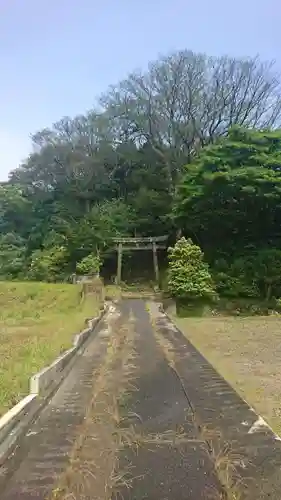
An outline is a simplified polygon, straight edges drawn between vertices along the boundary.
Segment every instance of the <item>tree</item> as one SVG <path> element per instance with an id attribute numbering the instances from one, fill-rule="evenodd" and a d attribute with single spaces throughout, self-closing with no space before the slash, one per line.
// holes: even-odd
<path id="1" fill-rule="evenodd" d="M 42 250 L 38 249 L 32 253 L 31 258 L 30 266 L 28 270 L 27 277 L 32 280 L 52 282 L 57 281 L 62 281 L 68 276 L 69 272 L 68 264 L 69 260 L 66 248 L 62 246 L 56 246 L 51 248 Z"/>
<path id="2" fill-rule="evenodd" d="M 227 57 L 214 58 L 184 50 L 161 58 L 150 64 L 147 71 L 132 74 L 108 90 L 97 102 L 97 106 L 88 113 L 72 117 L 66 117 L 33 135 L 33 150 L 24 163 L 10 174 L 9 182 L 0 185 L 0 234 L 2 238 L 3 261 L 10 265 L 6 249 L 11 237 L 17 239 L 10 254 L 20 256 L 25 276 L 43 279 L 64 279 L 86 256 L 109 251 L 114 236 L 149 236 L 175 233 L 180 229 L 202 247 L 207 258 L 211 263 L 222 256 L 229 264 L 265 248 L 280 246 L 280 193 L 281 133 L 276 127 L 280 125 L 281 107 L 280 81 L 273 64 L 261 62 L 258 58 L 238 59 Z M 236 282 L 248 293 L 248 284 L 235 275 Z M 17 278 L 17 257 L 8 274 Z"/>
<path id="3" fill-rule="evenodd" d="M 281 286 L 281 250 L 278 248 L 266 248 L 258 250 L 257 255 L 253 255 L 251 261 L 251 268 L 253 276 L 256 282 L 260 289 L 261 295 L 263 297 L 268 301 L 271 299 L 273 294 L 280 298 Z"/>
<path id="4" fill-rule="evenodd" d="M 262 296 L 259 288 L 254 269 L 256 256 L 249 253 L 248 255 L 240 256 L 227 262 L 225 259 L 219 259 L 212 265 L 212 274 L 219 297 L 251 299 L 256 299 Z"/>
<path id="5" fill-rule="evenodd" d="M 186 167 L 182 181 L 178 187 L 174 210 L 176 221 L 185 233 L 195 238 L 203 249 L 209 259 L 214 260 L 220 257 L 233 258 L 264 246 L 279 246 L 280 241 L 281 205 L 281 131 L 262 131 L 234 128 L 229 131 L 228 136 L 209 146 L 204 148 L 195 161 Z"/>
<path id="6" fill-rule="evenodd" d="M 100 270 L 102 263 L 102 262 L 99 255 L 97 254 L 92 253 L 84 257 L 78 264 L 77 262 L 76 268 L 77 272 L 83 275 L 91 275 L 98 274 Z"/>
<path id="7" fill-rule="evenodd" d="M 214 287 L 208 265 L 204 260 L 204 256 L 199 246 L 193 244 L 192 240 L 182 237 L 173 247 L 168 249 L 169 259 L 168 282 L 168 288 L 172 296 L 179 300 L 191 301 L 192 302 L 200 300 L 212 299 L 215 295 Z"/>
<path id="8" fill-rule="evenodd" d="M 102 96 L 101 103 L 120 141 L 130 138 L 138 143 L 148 142 L 161 159 L 165 162 L 170 181 L 170 186 L 174 185 L 183 164 L 191 160 L 198 148 L 213 141 L 219 136 L 226 134 L 229 128 L 236 124 L 248 127 L 270 127 L 280 124 L 281 109 L 280 82 L 272 63 L 263 63 L 257 58 L 238 59 L 227 57 L 209 57 L 204 54 L 197 54 L 187 49 L 172 54 L 149 65 L 148 71 L 131 73 L 127 78 L 111 88 Z"/>
<path id="9" fill-rule="evenodd" d="M 169 182 L 165 166 L 150 146 L 147 144 L 138 150 L 137 162 L 132 169 L 131 168 L 126 177 L 126 185 L 127 193 L 126 200 L 129 205 L 131 205 L 133 210 L 136 215 L 135 219 L 136 221 L 135 229 L 138 234 L 147 236 L 162 235 L 170 232 L 171 228 L 169 217 L 172 205 L 172 197 L 169 191 Z"/>
<path id="10" fill-rule="evenodd" d="M 84 149 L 79 149 L 81 157 L 78 167 L 75 153 L 77 134 L 69 137 L 63 130 L 70 125 L 68 120 L 59 124 L 54 124 L 52 131 L 44 130 L 36 135 L 34 140 L 39 144 L 36 150 L 29 158 L 25 164 L 11 174 L 11 183 L 23 185 L 33 203 L 35 218 L 33 225 L 37 228 L 32 239 L 32 245 L 36 241 L 36 245 L 41 244 L 39 235 L 45 233 L 63 223 L 62 219 L 73 218 L 78 221 L 93 210 L 96 205 L 115 200 L 121 200 L 131 207 L 131 212 L 136 214 L 134 232 L 145 235 L 165 233 L 171 206 L 171 197 L 169 193 L 169 185 L 165 166 L 150 146 L 146 144 L 139 148 L 131 141 L 116 145 L 110 144 L 105 145 L 100 138 L 100 145 L 96 144 L 90 160 Z M 87 142 L 92 143 L 91 135 L 89 131 Z M 44 232 L 39 228 L 42 223 L 44 227 Z M 78 123 L 83 119 L 79 117 Z M 58 128 L 61 132 L 58 136 Z"/>
<path id="11" fill-rule="evenodd" d="M 28 221 L 30 216 L 31 204 L 29 200 L 24 196 L 23 191 L 20 186 L 16 186 L 6 183 L 0 183 L 0 234 L 15 232 L 24 236 L 30 228 Z"/>
<path id="12" fill-rule="evenodd" d="M 114 200 L 110 202 L 106 201 L 103 203 L 95 205 L 90 212 L 80 219 L 67 222 L 63 230 L 64 240 L 64 244 L 67 250 L 72 271 L 76 269 L 76 263 L 91 253 L 100 254 L 109 248 L 112 244 L 112 238 L 123 235 L 124 236 L 129 235 L 134 224 L 134 215 L 130 209 L 120 200 Z"/>
<path id="13" fill-rule="evenodd" d="M 0 235 L 0 279 L 5 279 L 10 280 L 24 277 L 26 271 L 27 265 L 25 241 L 18 235 L 14 233 L 9 233 Z"/>

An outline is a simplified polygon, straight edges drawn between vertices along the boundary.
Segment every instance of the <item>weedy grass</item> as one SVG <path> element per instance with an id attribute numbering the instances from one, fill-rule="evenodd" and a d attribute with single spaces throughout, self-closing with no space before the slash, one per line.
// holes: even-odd
<path id="1" fill-rule="evenodd" d="M 214 469 L 224 491 L 216 496 L 213 500 L 242 500 L 242 498 L 248 498 L 248 488 L 251 483 L 250 477 L 243 481 L 240 471 L 244 466 L 247 461 L 245 457 L 237 452 L 232 448 L 230 443 L 225 442 L 219 429 L 213 429 L 203 426 L 200 430 L 199 434 L 201 439 L 208 445 L 208 450 L 212 461 L 214 465 Z"/>
<path id="2" fill-rule="evenodd" d="M 93 491 L 97 500 L 108 500 L 115 497 L 122 488 L 131 488 L 131 467 L 126 467 L 126 471 L 120 468 L 118 454 L 123 445 L 123 434 L 119 429 L 122 419 L 119 409 L 122 399 L 130 389 L 130 382 L 134 377 L 135 367 L 134 363 L 135 353 L 133 345 L 135 332 L 132 318 L 124 325 L 120 325 L 114 316 L 108 324 L 109 336 L 101 341 L 107 342 L 106 352 L 99 369 L 93 373 L 93 388 L 91 397 L 83 422 L 80 427 L 70 456 L 69 465 L 58 480 L 58 484 L 50 496 L 50 500 L 63 500 L 74 499 L 85 500 L 92 497 Z"/>
<path id="3" fill-rule="evenodd" d="M 85 319 L 93 317 L 98 313 L 100 305 L 92 294 L 83 298 L 80 285 L 10 282 L 0 282 L 0 416 L 28 393 L 29 377 L 50 363 L 60 354 L 72 345 L 73 336 L 85 327 Z"/>

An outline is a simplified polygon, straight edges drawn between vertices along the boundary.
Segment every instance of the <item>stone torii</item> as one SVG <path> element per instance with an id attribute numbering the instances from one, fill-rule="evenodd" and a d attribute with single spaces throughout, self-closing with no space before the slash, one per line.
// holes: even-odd
<path id="1" fill-rule="evenodd" d="M 122 258 L 123 252 L 127 251 L 146 250 L 152 250 L 153 256 L 153 262 L 156 282 L 159 283 L 159 272 L 157 250 L 160 249 L 166 249 L 166 242 L 169 236 L 165 235 L 166 236 L 150 237 L 143 237 L 113 238 L 113 240 L 116 245 L 116 249 L 118 253 L 117 266 L 117 282 L 118 286 L 121 282 L 122 274 Z"/>

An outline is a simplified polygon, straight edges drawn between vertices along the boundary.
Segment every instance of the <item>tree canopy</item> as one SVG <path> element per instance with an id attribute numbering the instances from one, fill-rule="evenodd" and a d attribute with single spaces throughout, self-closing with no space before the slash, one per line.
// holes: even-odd
<path id="1" fill-rule="evenodd" d="M 280 248 L 281 197 L 280 193 L 281 137 L 281 94 L 280 79 L 271 62 L 264 62 L 257 58 L 211 57 L 184 49 L 150 63 L 146 71 L 134 72 L 99 96 L 94 109 L 83 115 L 67 117 L 33 135 L 33 149 L 27 159 L 10 173 L 9 181 L 0 185 L 0 278 L 56 280 L 66 279 L 81 263 L 102 255 L 110 249 L 113 236 L 147 236 L 168 234 L 173 241 L 179 230 L 203 250 L 221 290 L 247 294 L 262 293 L 266 295 L 277 293 L 279 278 L 272 276 L 273 262 L 277 269 L 278 252 L 268 252 Z M 254 269 L 250 263 L 254 257 L 259 264 Z M 267 269 L 267 281 L 260 278 Z"/>
<path id="2" fill-rule="evenodd" d="M 235 127 L 229 131 L 227 137 L 219 139 L 216 143 L 204 148 L 193 163 L 187 165 L 181 182 L 178 186 L 174 210 L 177 223 L 195 239 L 211 255 L 233 255 L 264 246 L 279 246 L 280 242 L 281 202 L 281 130 L 263 131 L 251 129 L 243 129 Z"/>

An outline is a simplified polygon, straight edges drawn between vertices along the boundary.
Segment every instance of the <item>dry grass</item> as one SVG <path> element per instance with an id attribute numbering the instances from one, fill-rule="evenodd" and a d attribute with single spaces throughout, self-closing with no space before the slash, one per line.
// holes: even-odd
<path id="1" fill-rule="evenodd" d="M 122 399 L 131 388 L 130 383 L 135 369 L 134 362 L 134 333 L 133 320 L 119 328 L 114 322 L 114 317 L 112 322 L 108 324 L 109 334 L 105 358 L 99 370 L 93 374 L 93 393 L 84 420 L 79 432 L 71 454 L 69 466 L 60 479 L 56 488 L 51 495 L 51 499 L 65 500 L 70 499 L 85 500 L 92 497 L 94 491 L 96 500 L 110 500 L 113 493 L 125 487 L 130 488 L 131 484 L 131 471 L 129 467 L 126 471 L 119 468 L 118 453 L 123 446 L 123 432 L 119 429 L 122 419 L 119 410 Z"/>
<path id="2" fill-rule="evenodd" d="M 223 492 L 219 492 L 214 498 L 214 500 L 242 500 L 245 496 L 247 492 L 249 484 L 249 478 L 245 483 L 241 476 L 240 471 L 247 461 L 244 456 L 236 452 L 229 443 L 225 442 L 219 429 L 213 429 L 203 425 L 200 429 L 199 434 L 200 438 L 207 444 L 209 454 L 213 464 L 215 472 L 223 488 Z"/>
<path id="3" fill-rule="evenodd" d="M 85 328 L 85 319 L 95 316 L 100 306 L 91 296 L 81 299 L 81 288 L 77 285 L 64 285 L 37 283 L 18 283 L 0 282 L 0 416 L 28 393 L 28 385 L 30 376 L 48 364 L 63 351 L 71 346 L 74 334 Z"/>
<path id="4" fill-rule="evenodd" d="M 242 460 L 238 455 L 236 455 L 226 448 L 222 448 L 221 452 L 214 456 L 213 457 L 213 461 L 216 474 L 225 491 L 226 500 L 238 500 L 242 499 L 244 488 L 242 480 L 237 472 L 237 468 Z"/>
<path id="5" fill-rule="evenodd" d="M 222 318 L 178 318 L 174 316 L 174 320 L 177 325 L 198 350 L 206 357 L 217 370 L 257 412 L 264 417 L 277 433 L 281 434 L 281 373 L 280 369 L 281 355 L 280 328 L 281 324 L 280 319 L 274 317 Z"/>

